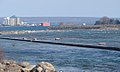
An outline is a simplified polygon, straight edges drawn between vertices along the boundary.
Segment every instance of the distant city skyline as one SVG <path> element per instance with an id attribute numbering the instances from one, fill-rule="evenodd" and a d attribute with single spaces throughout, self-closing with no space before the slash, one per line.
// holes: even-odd
<path id="1" fill-rule="evenodd" d="M 120 1 L 120 0 L 0 0 L 0 17 L 9 17 L 13 15 L 15 15 L 19 17 L 101 17 L 105 16 L 112 17 L 120 17 L 120 8 L 119 10 L 120 4 L 119 5 Z"/>

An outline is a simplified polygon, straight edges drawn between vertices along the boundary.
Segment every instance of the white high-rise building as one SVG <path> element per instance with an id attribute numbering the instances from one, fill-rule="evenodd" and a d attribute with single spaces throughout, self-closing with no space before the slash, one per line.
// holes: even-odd
<path id="1" fill-rule="evenodd" d="M 5 18 L 4 24 L 10 26 L 18 26 L 22 25 L 20 18 L 19 18 L 14 15 L 13 16 Z"/>

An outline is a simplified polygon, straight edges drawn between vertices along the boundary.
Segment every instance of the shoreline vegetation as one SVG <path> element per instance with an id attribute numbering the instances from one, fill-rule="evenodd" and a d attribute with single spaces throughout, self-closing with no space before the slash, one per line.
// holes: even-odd
<path id="1" fill-rule="evenodd" d="M 52 32 L 57 31 L 57 32 L 66 30 L 70 30 L 81 29 L 89 29 L 93 30 L 91 29 L 98 30 L 120 30 L 120 25 L 87 25 L 83 26 L 85 25 L 81 26 L 78 26 L 74 25 L 76 26 L 72 25 L 67 25 L 63 26 L 51 26 L 46 30 L 21 30 L 7 31 L 0 31 L 1 36 L 3 34 L 24 34 L 31 33 L 44 32 Z"/>

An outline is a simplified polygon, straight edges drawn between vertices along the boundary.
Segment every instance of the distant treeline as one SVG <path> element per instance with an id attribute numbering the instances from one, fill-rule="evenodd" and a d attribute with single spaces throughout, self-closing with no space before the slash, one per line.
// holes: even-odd
<path id="1" fill-rule="evenodd" d="M 113 24 L 120 24 L 120 21 L 117 19 L 115 19 L 104 16 L 105 17 L 100 18 L 99 20 L 95 22 L 95 25 L 100 25 Z"/>

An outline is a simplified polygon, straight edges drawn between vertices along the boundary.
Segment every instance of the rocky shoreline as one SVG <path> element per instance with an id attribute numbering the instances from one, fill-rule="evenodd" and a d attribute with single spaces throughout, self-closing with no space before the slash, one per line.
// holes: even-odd
<path id="1" fill-rule="evenodd" d="M 68 26 L 70 25 L 66 26 L 68 25 L 64 26 L 51 26 L 46 30 L 22 30 L 8 31 L 0 31 L 1 36 L 3 34 L 26 34 L 31 33 L 44 32 L 51 32 L 58 31 L 56 32 L 67 30 L 81 29 L 90 29 L 103 30 L 120 30 L 120 25 L 90 25 L 82 26 L 78 26 L 74 25 L 76 26 L 70 26 L 72 25 Z"/>
<path id="2" fill-rule="evenodd" d="M 52 26 L 47 29 L 52 30 L 67 30 L 80 29 L 93 29 L 106 30 L 120 30 L 120 25 L 83 25 L 79 26 L 75 25 L 69 25 L 71 26 L 67 25 L 65 26 Z"/>
<path id="3" fill-rule="evenodd" d="M 45 62 L 41 62 L 35 65 L 31 65 L 29 62 L 25 62 L 17 63 L 16 61 L 10 60 L 4 60 L 0 62 L 0 72 L 57 72 L 53 65 L 51 63 Z"/>
<path id="4" fill-rule="evenodd" d="M 45 32 L 63 32 L 65 30 L 20 30 L 22 31 L 17 30 L 15 31 L 0 31 L 1 36 L 3 34 L 27 34 L 32 33 Z M 70 31 L 72 30 L 67 30 Z"/>

